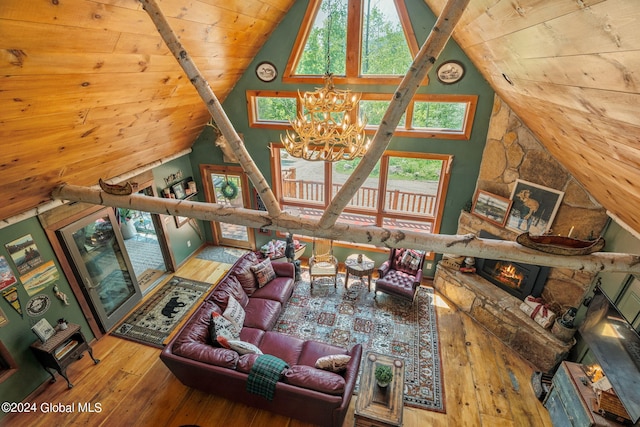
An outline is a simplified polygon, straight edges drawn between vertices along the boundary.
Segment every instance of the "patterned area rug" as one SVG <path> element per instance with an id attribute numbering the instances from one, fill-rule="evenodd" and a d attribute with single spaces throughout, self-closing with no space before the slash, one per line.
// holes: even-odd
<path id="1" fill-rule="evenodd" d="M 229 264 L 234 264 L 238 258 L 250 251 L 242 249 L 218 246 L 209 246 L 202 249 L 196 256 L 196 258 L 224 263 Z"/>
<path id="2" fill-rule="evenodd" d="M 313 339 L 348 348 L 357 343 L 362 344 L 364 352 L 373 351 L 405 359 L 405 405 L 445 413 L 443 393 L 442 376 L 433 289 L 420 287 L 414 304 L 380 293 L 374 301 L 374 292 L 368 292 L 366 283 L 350 279 L 348 291 L 344 287 L 344 276 L 339 274 L 337 289 L 331 284 L 316 282 L 312 292 L 310 289 L 308 271 L 303 271 L 302 281 L 298 282 L 292 296 L 274 329 L 280 332 L 306 339 Z"/>
<path id="3" fill-rule="evenodd" d="M 156 347 L 162 348 L 164 342 L 173 330 L 179 325 L 182 320 L 201 299 L 214 285 L 209 283 L 195 281 L 174 276 L 154 293 L 121 324 L 110 334 Z"/>

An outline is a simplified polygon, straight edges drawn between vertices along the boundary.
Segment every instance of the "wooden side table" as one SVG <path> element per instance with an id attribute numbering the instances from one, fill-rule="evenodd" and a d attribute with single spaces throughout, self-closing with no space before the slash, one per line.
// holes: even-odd
<path id="1" fill-rule="evenodd" d="M 56 371 L 68 382 L 68 388 L 72 388 L 73 384 L 69 380 L 66 373 L 67 367 L 84 356 L 84 351 L 88 352 L 95 364 L 99 364 L 100 360 L 94 357 L 92 350 L 82 332 L 79 325 L 70 323 L 66 330 L 59 330 L 50 338 L 44 343 L 37 341 L 29 346 L 44 369 L 52 376 L 51 383 L 56 381 L 54 371 Z"/>
<path id="2" fill-rule="evenodd" d="M 360 278 L 367 276 L 368 280 L 368 290 L 371 291 L 371 276 L 373 273 L 375 265 L 373 261 L 364 255 L 362 254 L 351 254 L 345 261 L 346 272 L 345 281 L 345 288 L 346 290 L 350 274 Z"/>
<path id="3" fill-rule="evenodd" d="M 403 360 L 374 352 L 368 352 L 365 358 L 360 383 L 360 392 L 357 398 L 355 413 L 355 427 L 380 427 L 401 426 L 403 415 L 403 398 L 405 365 Z M 392 382 L 385 388 L 379 387 L 376 382 L 374 372 L 378 364 L 392 366 L 393 376 Z"/>

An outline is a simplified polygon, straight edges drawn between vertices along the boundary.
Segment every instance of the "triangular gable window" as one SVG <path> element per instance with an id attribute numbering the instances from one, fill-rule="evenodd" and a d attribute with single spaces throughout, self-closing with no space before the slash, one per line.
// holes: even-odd
<path id="1" fill-rule="evenodd" d="M 311 0 L 283 77 L 284 82 L 306 81 L 311 82 L 322 82 L 321 77 L 328 71 L 334 75 L 334 83 L 396 83 L 405 74 L 418 50 L 417 42 L 409 20 L 407 10 L 403 0 Z"/>

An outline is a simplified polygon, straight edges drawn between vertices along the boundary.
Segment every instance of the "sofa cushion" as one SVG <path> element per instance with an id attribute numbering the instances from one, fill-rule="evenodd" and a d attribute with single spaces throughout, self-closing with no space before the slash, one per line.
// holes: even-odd
<path id="1" fill-rule="evenodd" d="M 260 354 L 250 353 L 248 354 L 240 355 L 237 362 L 236 366 L 236 370 L 243 373 L 249 374 L 253 365 Z"/>
<path id="2" fill-rule="evenodd" d="M 243 341 L 249 342 L 256 345 L 259 345 L 266 331 L 256 328 L 244 326 L 240 334 L 240 339 Z"/>
<path id="3" fill-rule="evenodd" d="M 310 340 L 304 342 L 302 348 L 297 364 L 310 366 L 314 366 L 318 359 L 325 356 L 340 354 L 348 354 L 346 349 L 329 344 Z"/>
<path id="4" fill-rule="evenodd" d="M 268 299 L 280 302 L 283 305 L 289 300 L 294 289 L 295 283 L 292 277 L 277 277 L 266 285 L 256 290 L 252 297 L 259 298 Z"/>
<path id="5" fill-rule="evenodd" d="M 238 339 L 240 332 L 231 321 L 222 315 L 214 311 L 211 315 L 211 319 L 209 328 L 210 338 L 212 343 L 219 343 L 218 337 L 224 337 L 228 339 Z"/>
<path id="6" fill-rule="evenodd" d="M 251 296 L 256 289 L 258 289 L 258 285 L 255 276 L 251 270 L 251 267 L 258 262 L 255 255 L 252 258 L 248 253 L 246 257 L 241 257 L 232 268 L 231 273 L 236 276 L 236 277 L 248 296 Z"/>
<path id="7" fill-rule="evenodd" d="M 271 354 L 285 361 L 290 366 L 297 364 L 302 348 L 304 344 L 304 340 L 277 332 L 271 331 L 266 331 L 259 345 L 260 349 L 266 354 Z"/>
<path id="8" fill-rule="evenodd" d="M 245 311 L 238 301 L 234 298 L 229 298 L 227 307 L 223 313 L 222 316 L 227 319 L 231 322 L 236 332 L 236 339 L 238 337 L 241 330 L 242 330 L 245 317 Z"/>
<path id="9" fill-rule="evenodd" d="M 341 354 L 335 354 L 337 355 L 332 355 L 320 357 L 316 362 L 315 365 L 316 368 L 333 372 L 337 373 L 346 370 L 348 364 L 352 356 Z"/>
<path id="10" fill-rule="evenodd" d="M 400 269 L 404 271 L 409 273 L 417 271 L 423 254 L 421 251 L 410 249 L 405 249 L 400 260 L 399 265 Z"/>
<path id="11" fill-rule="evenodd" d="M 230 296 L 234 298 L 245 308 L 249 300 L 249 299 L 246 293 L 235 276 L 228 275 L 215 287 L 211 297 L 223 311 L 227 308 L 228 300 Z"/>
<path id="12" fill-rule="evenodd" d="M 239 340 L 227 339 L 223 336 L 218 337 L 218 342 L 225 348 L 230 349 L 236 351 L 239 355 L 250 354 L 264 354 L 258 347 L 253 344 L 243 341 Z"/>
<path id="13" fill-rule="evenodd" d="M 340 375 L 332 372 L 326 371 L 303 365 L 294 365 L 285 371 L 284 376 L 284 382 L 296 386 L 333 395 L 340 395 L 344 392 L 345 386 L 345 379 Z"/>
<path id="14" fill-rule="evenodd" d="M 258 298 L 254 296 L 249 301 L 245 309 L 246 314 L 244 324 L 247 327 L 257 328 L 266 331 L 273 329 L 282 311 L 282 306 L 279 302 L 267 299 Z"/>
<path id="15" fill-rule="evenodd" d="M 260 288 L 264 286 L 271 281 L 276 278 L 275 272 L 271 264 L 271 260 L 268 258 L 263 261 L 257 264 L 250 267 L 251 270 L 254 274 L 258 283 L 258 287 Z"/>

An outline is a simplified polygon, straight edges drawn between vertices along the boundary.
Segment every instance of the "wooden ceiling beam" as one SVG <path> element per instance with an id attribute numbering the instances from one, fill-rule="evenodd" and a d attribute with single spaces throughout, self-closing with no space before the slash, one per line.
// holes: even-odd
<path id="1" fill-rule="evenodd" d="M 270 216 L 274 218 L 282 213 L 279 204 L 268 183 L 246 149 L 242 140 L 236 131 L 215 94 L 173 31 L 155 0 L 140 0 L 144 8 L 154 23 L 165 43 L 178 62 L 204 102 L 213 119 L 235 153 L 240 164 L 259 194 Z"/>
<path id="2" fill-rule="evenodd" d="M 276 218 L 270 216 L 268 212 L 239 208 L 228 207 L 220 204 L 161 198 L 154 198 L 138 194 L 126 196 L 113 195 L 93 188 L 65 184 L 56 188 L 52 194 L 53 198 L 114 207 L 123 207 L 160 214 L 176 216 L 186 216 L 206 221 L 217 221 L 237 224 L 254 228 L 262 228 L 310 236 L 327 238 L 349 242 L 370 244 L 380 247 L 398 247 L 411 248 L 441 253 L 514 261 L 584 271 L 598 272 L 602 271 L 640 274 L 640 255 L 605 252 L 600 252 L 584 256 L 561 256 L 548 254 L 529 249 L 514 242 L 479 238 L 473 235 L 456 235 L 428 234 L 406 230 L 388 229 L 372 226 L 361 226 L 339 222 L 329 229 L 319 229 L 315 220 L 293 216 L 284 212 Z"/>

